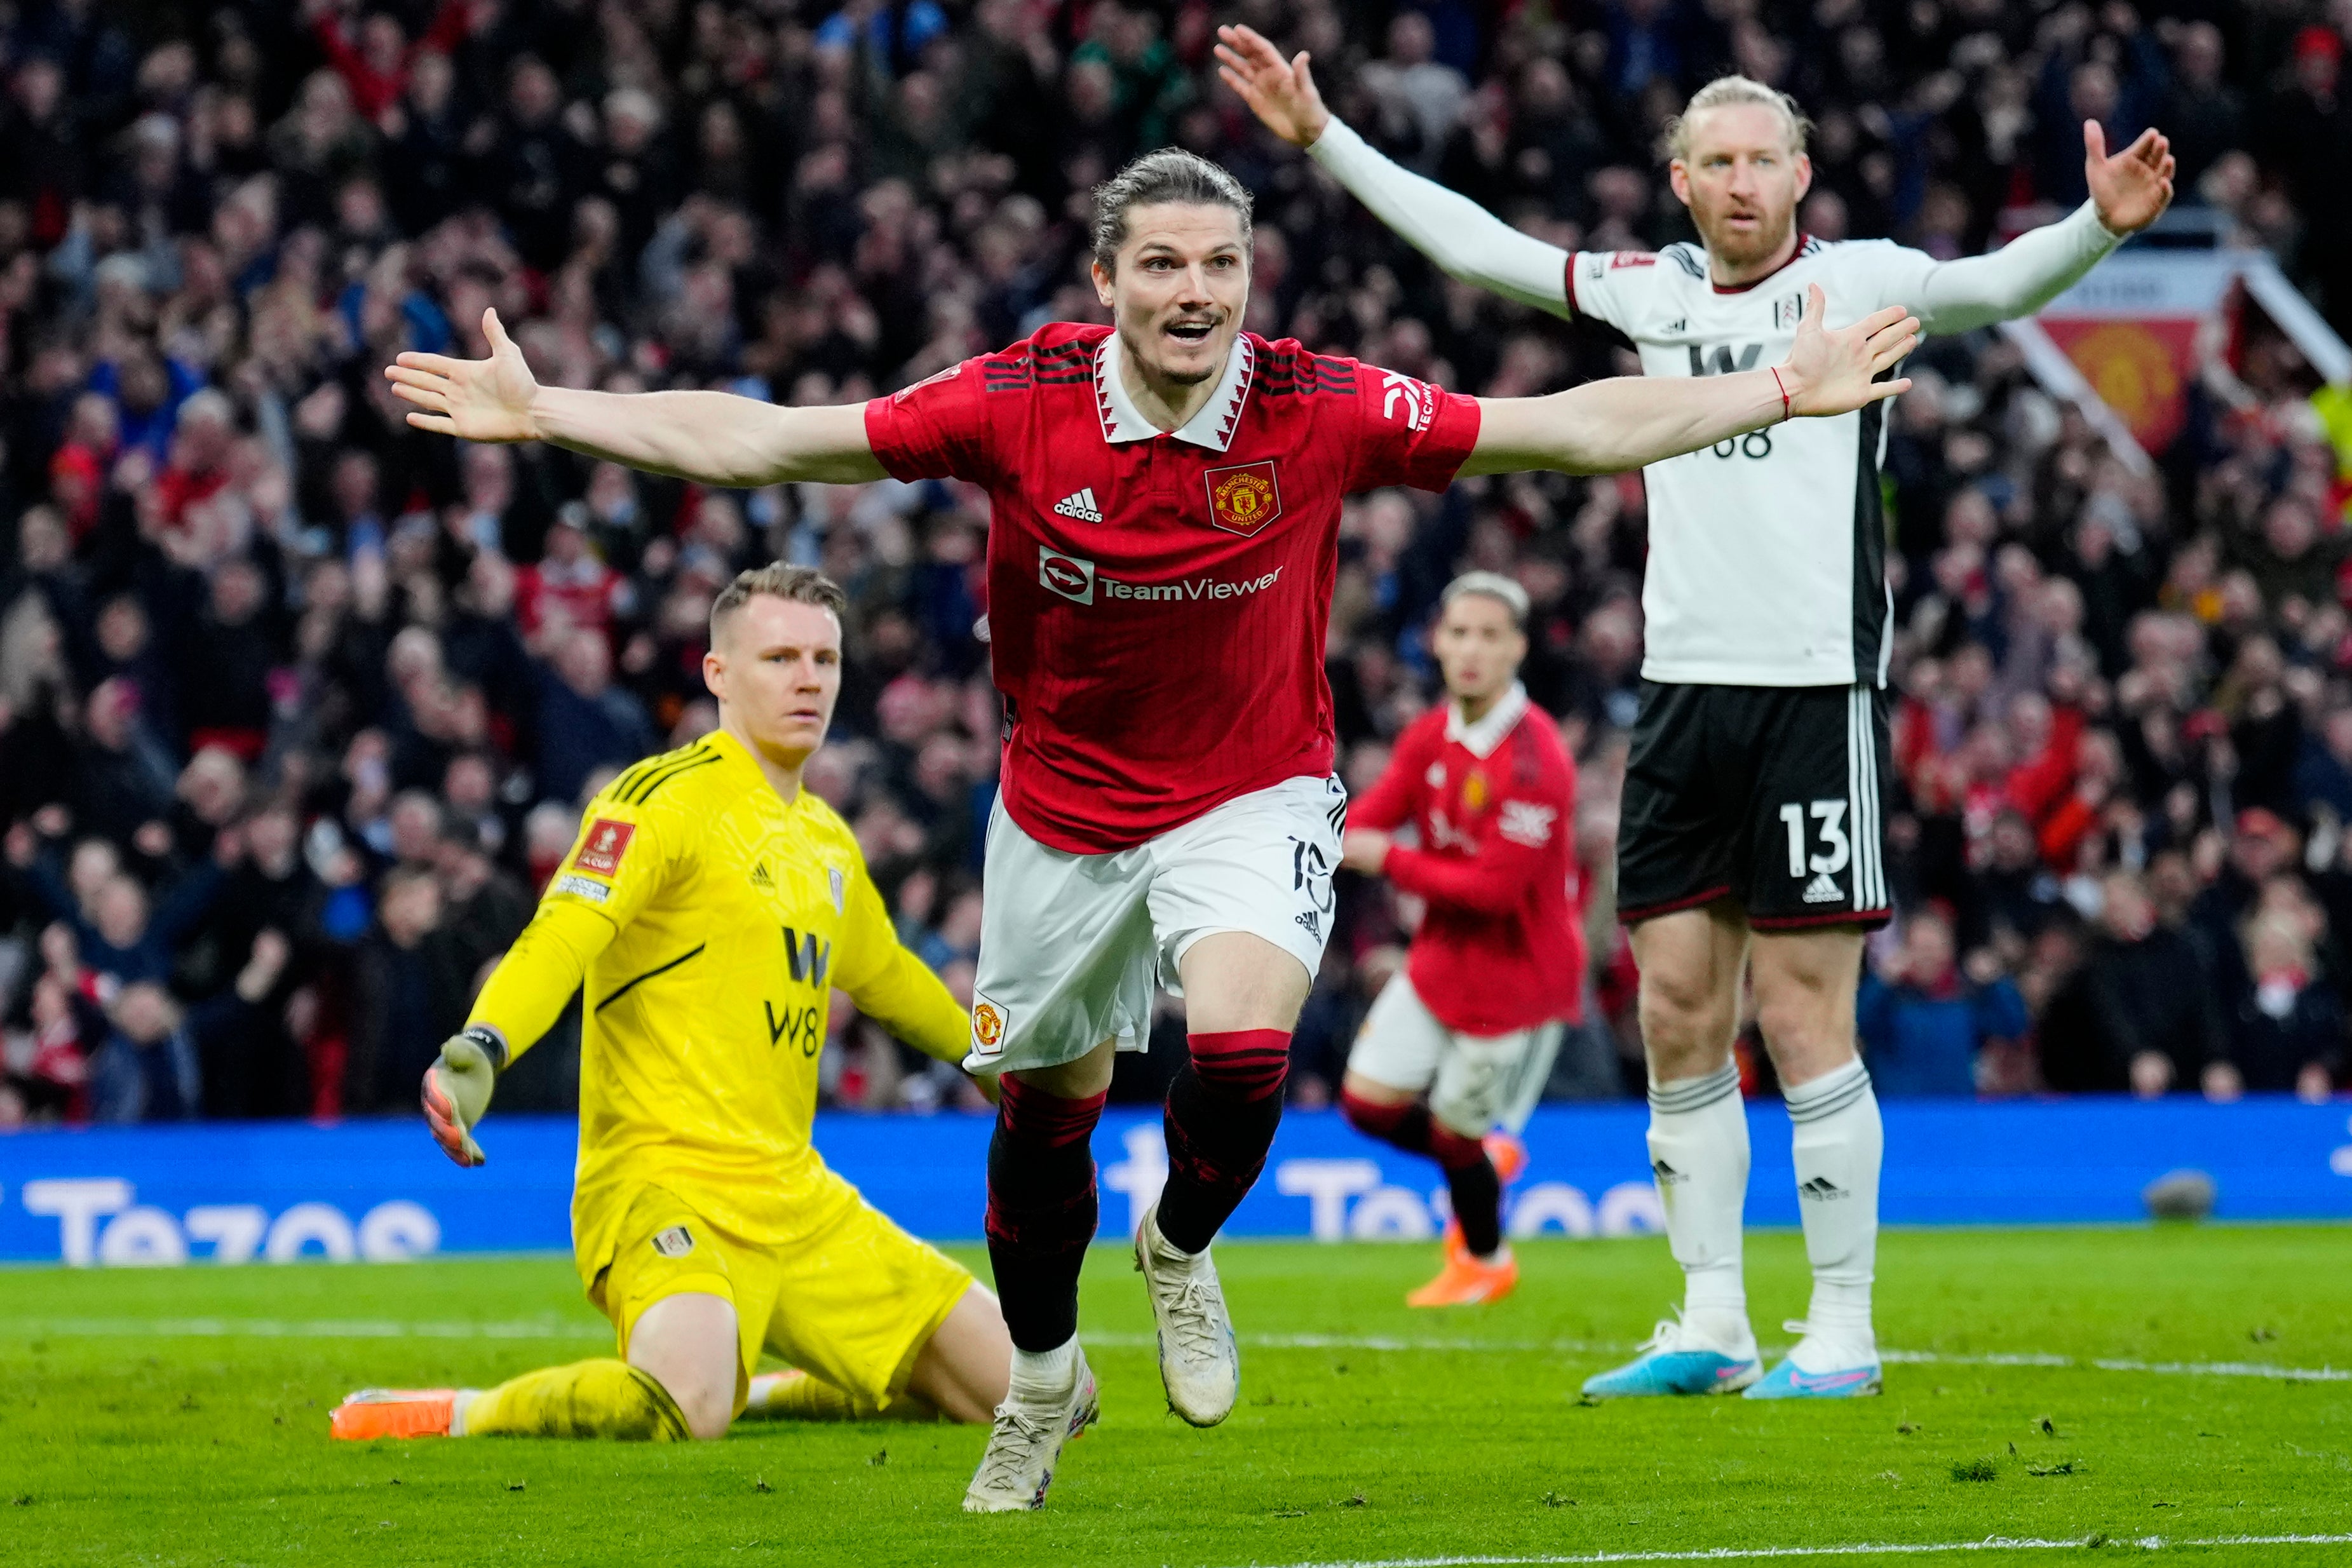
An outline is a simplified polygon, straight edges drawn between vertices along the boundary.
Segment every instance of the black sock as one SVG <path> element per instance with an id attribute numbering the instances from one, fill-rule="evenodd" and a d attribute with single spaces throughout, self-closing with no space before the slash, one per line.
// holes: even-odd
<path id="1" fill-rule="evenodd" d="M 1465 1245 L 1475 1257 L 1490 1258 L 1501 1246 L 1500 1221 L 1501 1184 L 1494 1166 L 1482 1151 L 1475 1162 L 1445 1170 L 1454 1217 L 1461 1226 Z"/>
<path id="2" fill-rule="evenodd" d="M 1014 1346 L 1034 1352 L 1054 1350 L 1076 1335 L 1078 1275 L 1099 1220 L 1096 1173 L 1087 1137 L 1105 1100 L 1099 1094 L 1084 1100 L 1063 1100 L 1024 1089 L 1008 1076 L 990 1150 L 985 1230 L 1001 1310 Z"/>
<path id="3" fill-rule="evenodd" d="M 1261 1173 L 1280 1120 L 1282 1104 L 1278 1092 L 1240 1101 L 1212 1093 L 1203 1084 L 1193 1065 L 1188 1062 L 1176 1075 L 1167 1095 L 1165 1131 L 1170 1170 L 1157 1210 L 1160 1233 L 1175 1247 L 1192 1254 L 1206 1248 Z"/>

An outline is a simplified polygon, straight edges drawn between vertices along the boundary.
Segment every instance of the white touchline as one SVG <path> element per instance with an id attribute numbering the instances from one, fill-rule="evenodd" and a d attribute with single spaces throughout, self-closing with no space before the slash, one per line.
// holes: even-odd
<path id="1" fill-rule="evenodd" d="M 2054 1539 L 1989 1537 L 1975 1541 L 1918 1543 L 1885 1542 L 1810 1546 L 1612 1552 L 1571 1554 L 1460 1555 L 1391 1559 L 1314 1561 L 1285 1564 L 1279 1568 L 1563 1568 L 1582 1564 L 1729 1562 L 1809 1558 L 1910 1556 L 1994 1551 L 2080 1551 L 2101 1538 Z M 2352 1543 L 2352 1534 L 2279 1534 L 2175 1540 L 2155 1535 L 2116 1541 L 2113 1543 L 2149 1549 Z"/>
<path id="2" fill-rule="evenodd" d="M 48 1320 L 0 1320 L 0 1338 L 78 1337 L 135 1338 L 220 1338 L 601 1340 L 611 1337 L 610 1328 L 599 1321 L 538 1320 L 472 1322 L 457 1321 L 82 1318 Z M 2352 1382 L 2352 1368 L 2301 1367 L 2247 1362 L 2157 1362 L 2123 1358 L 2082 1358 L 2039 1352 L 1952 1353 L 1882 1350 L 1882 1361 L 1896 1364 L 2087 1371 L 2167 1375 L 2240 1377 L 2300 1382 Z M 1246 1347 L 1269 1350 L 1328 1350 L 1415 1353 L 1617 1355 L 1640 1348 L 1631 1343 L 1578 1341 L 1485 1341 L 1377 1336 L 1244 1333 L 1237 1338 Z M 1105 1349 L 1150 1348 L 1157 1342 L 1150 1333 L 1082 1331 L 1085 1343 Z M 1788 1347 L 1764 1345 L 1763 1353 L 1776 1355 Z"/>

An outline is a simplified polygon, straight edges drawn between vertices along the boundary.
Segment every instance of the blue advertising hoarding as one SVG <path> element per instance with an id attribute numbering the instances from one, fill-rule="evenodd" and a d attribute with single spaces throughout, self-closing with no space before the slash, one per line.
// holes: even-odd
<path id="1" fill-rule="evenodd" d="M 414 1121 L 180 1126 L 24 1131 L 0 1137 L 0 1259 L 109 1265 L 286 1261 L 304 1257 L 389 1260 L 442 1253 L 565 1249 L 576 1127 L 568 1118 L 493 1117 L 481 1131 L 492 1164 L 478 1173 L 451 1166 Z M 2143 1103 L 2093 1099 L 2047 1101 L 1887 1103 L 1883 1217 L 1892 1225 L 2059 1224 L 2135 1220 L 2145 1184 L 2175 1168 L 2200 1169 L 2216 1181 L 2221 1218 L 2352 1219 L 2352 1104 L 2257 1099 L 2222 1107 L 2186 1099 Z M 1361 1137 L 1333 1112 L 1286 1115 L 1266 1172 L 1226 1234 L 1323 1239 L 1431 1237 L 1444 1222 L 1444 1188 L 1433 1166 Z M 1660 1227 L 1643 1147 L 1646 1108 L 1632 1103 L 1541 1108 L 1527 1130 L 1529 1170 L 1512 1192 L 1507 1225 L 1512 1234 L 1630 1235 Z M 977 1116 L 820 1116 L 814 1140 L 828 1162 L 911 1231 L 941 1241 L 979 1237 L 989 1121 Z M 1113 1110 L 1096 1136 L 1107 1230 L 1131 1225 L 1157 1194 L 1166 1168 L 1156 1107 Z M 1754 1163 L 1747 1215 L 1762 1226 L 1798 1224 L 1786 1116 L 1777 1104 L 1750 1107 Z"/>

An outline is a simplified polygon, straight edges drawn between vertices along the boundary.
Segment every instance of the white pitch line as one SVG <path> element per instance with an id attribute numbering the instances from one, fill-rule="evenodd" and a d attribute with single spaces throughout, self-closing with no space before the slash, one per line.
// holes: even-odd
<path id="1" fill-rule="evenodd" d="M 394 1339 L 600 1340 L 611 1335 L 604 1324 L 537 1320 L 501 1321 L 353 1320 L 180 1319 L 99 1318 L 56 1320 L 0 1320 L 0 1337 Z M 2253 1378 L 2292 1382 L 2352 1382 L 2352 1368 L 2288 1366 L 2250 1362 L 2157 1362 L 2120 1358 L 2078 1358 L 2043 1352 L 1951 1353 L 1885 1349 L 1880 1356 L 1887 1363 L 1934 1366 L 2100 1371 L 2122 1373 Z M 1418 1353 L 1614 1355 L 1639 1348 L 1625 1342 L 1574 1341 L 1483 1341 L 1412 1337 L 1244 1333 L 1238 1337 L 1245 1347 L 1271 1350 L 1327 1350 Z M 1086 1342 L 1106 1349 L 1148 1348 L 1157 1342 L 1150 1333 L 1085 1332 Z M 1764 1346 L 1765 1354 L 1779 1354 L 1787 1347 Z"/>
<path id="2" fill-rule="evenodd" d="M 2090 1546 L 2095 1538 L 2053 1539 L 1989 1537 L 1975 1541 L 1924 1543 L 1861 1543 L 1838 1545 L 1591 1552 L 1575 1554 L 1462 1555 L 1396 1559 L 1318 1561 L 1284 1564 L 1280 1568 L 1567 1568 L 1570 1565 L 1759 1561 L 1779 1559 L 1913 1556 L 1999 1551 L 2078 1551 Z M 2113 1544 L 2151 1549 L 2352 1543 L 2352 1534 L 2282 1534 L 2173 1540 L 2154 1536 L 2112 1541 Z"/>

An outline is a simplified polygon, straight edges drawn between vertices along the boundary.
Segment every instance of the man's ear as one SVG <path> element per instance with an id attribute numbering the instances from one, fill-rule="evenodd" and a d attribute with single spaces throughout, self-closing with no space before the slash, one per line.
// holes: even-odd
<path id="1" fill-rule="evenodd" d="M 702 673 L 706 688 L 714 697 L 723 701 L 725 698 L 724 689 L 725 661 L 722 656 L 715 648 L 706 651 L 702 664 Z"/>
<path id="2" fill-rule="evenodd" d="M 1674 195 L 1687 207 L 1690 204 L 1690 184 L 1687 166 L 1682 159 L 1677 158 L 1669 163 L 1669 183 Z"/>
<path id="3" fill-rule="evenodd" d="M 1095 286 L 1099 302 L 1107 309 L 1114 305 L 1112 288 L 1113 274 L 1097 260 L 1090 263 L 1090 275 Z"/>
<path id="4" fill-rule="evenodd" d="M 1795 194 L 1798 201 L 1801 202 L 1808 194 L 1812 181 L 1812 167 L 1809 155 L 1801 153 L 1797 154 L 1795 162 L 1796 173 Z"/>

